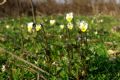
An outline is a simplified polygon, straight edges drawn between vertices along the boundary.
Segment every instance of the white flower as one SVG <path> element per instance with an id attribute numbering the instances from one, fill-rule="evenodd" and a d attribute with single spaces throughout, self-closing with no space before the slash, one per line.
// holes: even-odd
<path id="1" fill-rule="evenodd" d="M 63 29 L 64 29 L 64 25 L 60 25 L 60 28 Z"/>
<path id="2" fill-rule="evenodd" d="M 50 20 L 50 25 L 54 25 L 56 21 L 54 20 Z"/>
<path id="3" fill-rule="evenodd" d="M 72 21 L 73 17 L 73 13 L 72 12 L 67 14 L 66 15 L 66 20 L 70 23 Z"/>
<path id="4" fill-rule="evenodd" d="M 6 28 L 9 29 L 11 27 L 8 25 L 6 25 Z"/>
<path id="5" fill-rule="evenodd" d="M 27 24 L 28 33 L 29 31 L 31 34 L 33 27 L 33 22 L 31 22 Z"/>
<path id="6" fill-rule="evenodd" d="M 81 21 L 79 25 L 79 29 L 83 32 L 85 32 L 86 31 L 88 27 L 88 23 L 84 22 L 86 21 Z"/>
<path id="7" fill-rule="evenodd" d="M 36 32 L 37 31 L 41 30 L 41 25 L 39 25 L 37 24 L 35 28 L 36 28 Z"/>
<path id="8" fill-rule="evenodd" d="M 60 34 L 59 38 L 61 39 L 62 37 Z"/>
<path id="9" fill-rule="evenodd" d="M 6 69 L 4 64 L 3 66 L 2 64 L 2 69 L 1 67 L 2 72 L 5 72 Z"/>
<path id="10" fill-rule="evenodd" d="M 97 35 L 98 33 L 99 32 L 95 31 L 94 34 Z"/>
<path id="11" fill-rule="evenodd" d="M 67 26 L 69 30 L 72 30 L 73 28 L 73 24 L 72 23 L 68 23 Z"/>
<path id="12" fill-rule="evenodd" d="M 103 21 L 103 19 L 101 19 L 100 22 L 101 24 Z"/>

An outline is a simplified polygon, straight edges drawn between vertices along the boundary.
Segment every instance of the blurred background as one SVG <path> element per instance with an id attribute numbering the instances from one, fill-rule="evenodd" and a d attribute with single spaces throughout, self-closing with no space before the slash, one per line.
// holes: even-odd
<path id="1" fill-rule="evenodd" d="M 68 12 L 74 12 L 75 14 L 88 15 L 92 15 L 100 13 L 102 14 L 113 15 L 119 15 L 120 11 L 120 0 L 32 0 L 35 8 L 37 9 L 35 11 L 37 15 L 47 15 L 62 14 Z M 26 15 L 30 16 L 33 14 L 31 13 L 32 9 L 30 4 L 30 0 L 7 0 L 4 4 L 0 5 L 0 17 L 11 16 L 15 16 L 15 17 L 19 15 L 22 16 Z M 0 0 L 1 3 L 4 0 Z"/>

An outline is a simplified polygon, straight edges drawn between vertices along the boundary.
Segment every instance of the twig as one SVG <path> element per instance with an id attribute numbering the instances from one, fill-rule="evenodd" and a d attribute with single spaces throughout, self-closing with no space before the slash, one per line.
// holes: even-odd
<path id="1" fill-rule="evenodd" d="M 37 70 L 34 69 L 30 67 L 26 67 L 26 66 L 19 64 L 14 65 L 21 68 L 24 68 L 29 71 L 33 73 L 37 73 Z"/>
<path id="2" fill-rule="evenodd" d="M 37 80 L 42 80 L 40 79 L 47 80 L 44 76 L 39 74 L 38 72 L 37 75 Z"/>
<path id="3" fill-rule="evenodd" d="M 39 77 L 40 79 L 40 76 L 38 72 L 37 75 L 37 80 L 40 80 Z"/>
<path id="4" fill-rule="evenodd" d="M 33 21 L 35 24 L 36 22 L 35 11 L 36 10 L 34 4 L 33 6 L 33 2 L 34 1 L 30 0 L 30 2 L 32 9 Z"/>

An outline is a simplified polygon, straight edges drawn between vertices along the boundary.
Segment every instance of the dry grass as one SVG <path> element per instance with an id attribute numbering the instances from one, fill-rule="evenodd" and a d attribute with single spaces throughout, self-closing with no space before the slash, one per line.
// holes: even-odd
<path id="1" fill-rule="evenodd" d="M 60 5 L 56 4 L 53 0 L 48 0 L 48 2 L 44 3 L 46 2 L 37 3 L 36 7 L 35 5 L 36 9 L 36 13 L 39 15 L 45 14 L 49 15 L 59 13 L 63 13 L 72 11 L 73 12 L 77 14 L 82 14 L 86 15 L 91 14 L 95 14 L 102 13 L 106 14 L 115 15 L 117 14 L 118 15 L 120 11 L 119 8 L 120 10 L 120 6 L 114 3 L 114 1 L 109 3 L 101 3 L 96 1 L 96 3 L 95 4 L 91 4 L 90 1 L 91 0 L 80 0 L 82 1 L 77 0 L 73 0 L 73 3 L 69 4 L 58 4 Z M 29 0 L 24 1 L 18 0 L 8 0 L 5 4 L 0 6 L 0 17 L 5 16 L 15 16 L 20 14 L 21 15 L 32 15 L 31 12 L 31 8 Z"/>

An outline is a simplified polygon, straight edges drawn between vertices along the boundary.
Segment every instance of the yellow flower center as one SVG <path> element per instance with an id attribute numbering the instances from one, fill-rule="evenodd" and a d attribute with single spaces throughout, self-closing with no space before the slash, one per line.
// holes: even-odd
<path id="1" fill-rule="evenodd" d="M 81 30 L 83 32 L 85 32 L 87 30 L 84 25 Z"/>

